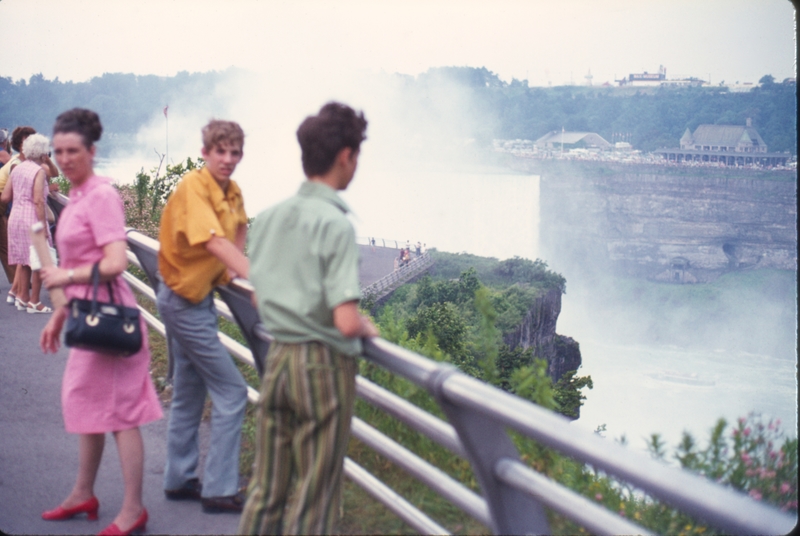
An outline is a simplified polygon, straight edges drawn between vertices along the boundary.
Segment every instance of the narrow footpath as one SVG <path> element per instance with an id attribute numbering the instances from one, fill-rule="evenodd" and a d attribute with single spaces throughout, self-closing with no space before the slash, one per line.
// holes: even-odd
<path id="1" fill-rule="evenodd" d="M 0 284 L 0 534 L 95 534 L 112 522 L 122 502 L 123 488 L 121 471 L 113 435 L 108 433 L 95 491 L 100 502 L 99 521 L 88 521 L 84 514 L 68 521 L 43 521 L 40 513 L 60 504 L 73 486 L 78 464 L 78 438 L 64 431 L 60 399 L 61 383 L 69 349 L 63 347 L 54 355 L 41 353 L 38 343 L 40 333 L 50 316 L 46 314 L 28 314 L 4 302 L 10 286 L 4 279 Z M 145 447 L 144 502 L 149 514 L 147 534 L 189 535 L 236 534 L 239 516 L 230 514 L 204 514 L 198 502 L 175 502 L 164 499 L 162 481 L 166 450 L 166 426 L 169 411 L 165 408 L 163 419 L 141 428 Z M 398 249 L 362 246 L 360 276 L 363 287 L 392 272 Z M 201 426 L 201 454 L 207 451 L 208 425 Z"/>
<path id="2" fill-rule="evenodd" d="M 29 314 L 5 303 L 5 297 L 10 287 L 4 279 L 0 285 L 0 439 L 0 531 L 4 534 L 96 534 L 112 522 L 122 503 L 123 485 L 116 447 L 112 434 L 107 434 L 105 450 L 95 490 L 100 503 L 99 520 L 89 522 L 84 514 L 68 521 L 43 521 L 40 512 L 57 506 L 69 492 L 76 476 L 78 461 L 78 437 L 64 431 L 60 399 L 62 377 L 67 357 L 67 349 L 63 348 L 56 354 L 43 354 L 38 346 L 39 334 L 49 318 L 47 314 Z M 166 500 L 163 493 L 162 480 L 165 459 L 167 410 L 164 419 L 142 427 L 145 450 L 144 485 L 144 503 L 150 515 L 146 533 L 177 535 L 236 534 L 239 516 L 230 514 L 203 514 L 199 502 L 175 502 Z"/>

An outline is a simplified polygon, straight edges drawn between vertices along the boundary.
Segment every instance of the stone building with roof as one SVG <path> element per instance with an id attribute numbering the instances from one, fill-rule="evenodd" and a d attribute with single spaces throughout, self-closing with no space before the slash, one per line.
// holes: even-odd
<path id="1" fill-rule="evenodd" d="M 537 148 L 545 150 L 558 150 L 562 148 L 567 149 L 574 149 L 578 148 L 589 149 L 597 149 L 606 150 L 612 148 L 612 145 L 598 134 L 589 132 L 565 132 L 551 131 L 538 139 L 533 143 Z"/>
<path id="2" fill-rule="evenodd" d="M 709 162 L 727 165 L 751 165 L 770 166 L 785 165 L 791 156 L 787 153 L 769 153 L 767 145 L 752 125 L 749 117 L 745 126 L 737 125 L 715 125 L 707 124 L 699 125 L 693 133 L 687 128 L 680 140 L 680 148 L 655 150 L 655 154 L 661 154 L 666 160 L 674 162 Z"/>

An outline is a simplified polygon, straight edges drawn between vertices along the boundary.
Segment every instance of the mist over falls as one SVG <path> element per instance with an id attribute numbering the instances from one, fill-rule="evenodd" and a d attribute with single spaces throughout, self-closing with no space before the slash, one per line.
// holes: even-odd
<path id="1" fill-rule="evenodd" d="M 655 106 L 669 96 L 632 98 L 585 95 L 571 88 L 527 89 L 536 107 L 525 116 L 509 112 L 501 115 L 493 106 L 510 100 L 485 98 L 525 89 L 486 84 L 486 76 L 473 84 L 438 76 L 413 78 L 390 75 L 327 75 L 325 88 L 317 84 L 318 73 L 234 74 L 209 89 L 210 99 L 182 98 L 176 93 L 169 102 L 170 161 L 176 162 L 199 153 L 201 127 L 211 116 L 239 120 L 247 134 L 244 158 L 236 172 L 249 216 L 293 194 L 303 179 L 294 132 L 301 120 L 329 99 L 338 99 L 364 110 L 370 123 L 355 180 L 344 196 L 353 211 L 357 235 L 424 243 L 439 250 L 497 257 L 541 258 L 568 280 L 556 332 L 578 341 L 584 363 L 578 375 L 591 374 L 595 381 L 577 424 L 591 428 L 607 422 L 610 434 L 637 437 L 659 431 L 677 440 L 682 427 L 702 436 L 720 415 L 732 420 L 751 410 L 787 413 L 784 422 L 794 421 L 796 297 L 796 196 L 792 183 L 721 175 L 711 178 L 625 176 L 635 169 L 606 171 L 601 180 L 573 170 L 514 170 L 485 149 L 492 137 L 534 137 L 581 116 L 582 107 L 620 105 Z M 113 154 L 105 154 L 110 175 L 122 182 L 132 181 L 140 167 L 148 169 L 157 163 L 154 148 L 164 147 L 165 120 L 159 104 L 146 124 Z M 713 385 L 688 385 L 656 379 L 665 372 L 697 376 Z M 674 134 L 655 123 L 644 129 L 678 140 L 685 124 Z M 700 283 L 680 284 L 656 279 L 662 273 L 673 279 L 676 269 L 685 281 L 694 278 Z M 652 110 L 645 108 L 621 116 L 652 121 Z M 128 154 L 129 168 L 113 168 Z M 792 192 L 776 196 L 767 191 L 787 188 Z M 596 128 L 612 128 L 614 122 L 604 122 Z M 691 221 L 689 209 L 703 221 Z M 781 200 L 770 207 L 762 201 Z M 728 94 L 726 104 L 739 98 Z M 780 264 L 795 259 L 794 267 Z M 777 110 L 782 117 L 797 116 Z"/>

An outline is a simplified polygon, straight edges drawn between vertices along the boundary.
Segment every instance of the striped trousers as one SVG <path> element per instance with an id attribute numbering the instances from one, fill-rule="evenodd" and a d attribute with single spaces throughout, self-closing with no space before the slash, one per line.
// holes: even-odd
<path id="1" fill-rule="evenodd" d="M 267 367 L 261 385 L 259 404 L 254 473 L 248 488 L 248 495 L 239 526 L 239 534 L 327 534 L 332 531 L 339 511 L 343 465 L 348 443 L 355 393 L 356 359 L 337 352 L 318 342 L 291 344 L 273 342 L 266 358 Z"/>

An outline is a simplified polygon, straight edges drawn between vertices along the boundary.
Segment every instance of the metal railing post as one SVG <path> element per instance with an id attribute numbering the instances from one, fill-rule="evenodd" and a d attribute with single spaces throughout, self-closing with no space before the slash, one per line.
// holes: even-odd
<path id="1" fill-rule="evenodd" d="M 549 534 L 550 530 L 544 509 L 541 504 L 530 496 L 500 481 L 495 475 L 495 468 L 501 460 L 511 460 L 520 461 L 519 454 L 502 424 L 489 416 L 474 412 L 449 402 L 443 394 L 443 384 L 451 375 L 460 373 L 455 367 L 444 365 L 430 377 L 428 388 L 435 398 L 457 432 L 474 471 L 489 509 L 492 523 L 491 529 L 494 534 Z"/>

